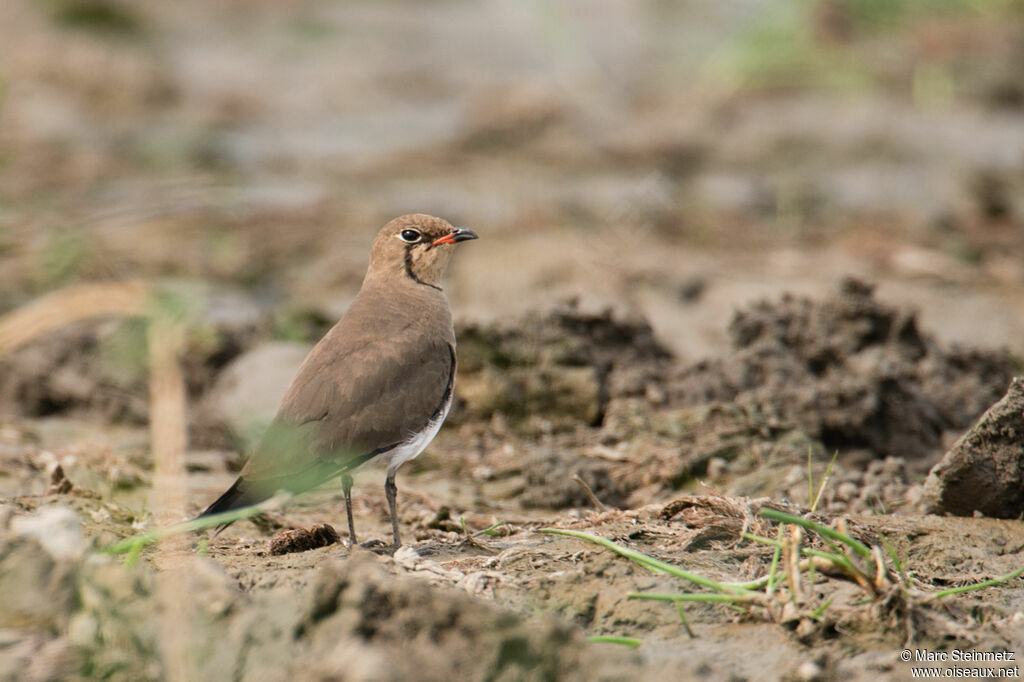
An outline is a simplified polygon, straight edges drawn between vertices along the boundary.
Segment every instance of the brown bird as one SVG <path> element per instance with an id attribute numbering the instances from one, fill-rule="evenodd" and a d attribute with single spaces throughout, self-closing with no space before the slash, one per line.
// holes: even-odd
<path id="1" fill-rule="evenodd" d="M 397 515 L 395 475 L 401 464 L 419 455 L 437 434 L 452 405 L 456 368 L 455 338 L 450 307 L 440 282 L 455 244 L 478 237 L 471 229 L 455 228 L 440 218 L 415 213 L 394 219 L 381 229 L 372 246 L 369 265 L 361 289 L 345 314 L 309 353 L 285 396 L 277 416 L 233 485 L 199 516 L 206 516 L 258 503 L 283 489 L 298 494 L 337 476 L 342 480 L 351 543 L 356 543 L 351 504 L 352 470 L 370 459 L 379 458 L 387 462 L 386 493 L 392 522 L 394 549 L 401 545 Z"/>

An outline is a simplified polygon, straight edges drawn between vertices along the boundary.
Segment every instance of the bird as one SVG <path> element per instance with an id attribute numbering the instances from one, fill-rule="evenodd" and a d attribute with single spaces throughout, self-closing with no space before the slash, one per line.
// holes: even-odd
<path id="1" fill-rule="evenodd" d="M 200 518 L 259 503 L 281 490 L 297 494 L 339 477 L 345 500 L 350 546 L 357 544 L 351 504 L 352 471 L 369 460 L 383 460 L 387 466 L 385 489 L 393 531 L 392 552 L 402 545 L 397 512 L 396 471 L 406 462 L 418 456 L 436 436 L 452 407 L 457 364 L 455 336 L 451 308 L 440 283 L 456 244 L 479 237 L 474 231 L 425 214 L 408 214 L 393 219 L 379 230 L 371 248 L 369 263 L 361 288 L 345 314 L 310 351 L 285 395 L 278 412 L 231 487 L 200 514 Z"/>

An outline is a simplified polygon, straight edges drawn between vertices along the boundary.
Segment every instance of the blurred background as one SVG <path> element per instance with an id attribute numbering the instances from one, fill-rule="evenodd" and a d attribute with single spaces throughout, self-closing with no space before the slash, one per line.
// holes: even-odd
<path id="1" fill-rule="evenodd" d="M 944 340 L 1024 351 L 1024 4 L 1018 0 L 566 0 L 558 2 L 242 1 L 4 0 L 0 16 L 0 313 L 72 282 L 133 278 L 177 278 L 208 287 L 221 297 L 221 315 L 272 319 L 266 334 L 286 339 L 313 339 L 344 310 L 361 281 L 371 238 L 382 223 L 403 212 L 429 212 L 478 231 L 482 238 L 455 258 L 449 286 L 457 317 L 485 321 L 575 295 L 632 308 L 649 318 L 660 338 L 684 360 L 715 353 L 735 306 L 785 290 L 810 293 L 830 291 L 843 273 L 878 281 L 882 299 L 920 309 L 922 327 Z"/>

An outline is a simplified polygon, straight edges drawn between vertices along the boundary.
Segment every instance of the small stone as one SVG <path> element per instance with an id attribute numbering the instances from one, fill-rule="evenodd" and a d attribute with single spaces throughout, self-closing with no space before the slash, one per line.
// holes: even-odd
<path id="1" fill-rule="evenodd" d="M 29 516 L 16 516 L 10 522 L 11 530 L 17 535 L 36 539 L 40 544 L 54 559 L 61 560 L 79 558 L 86 550 L 86 543 L 82 533 L 81 523 L 76 513 L 67 507 L 54 506 L 40 509 L 37 513 Z"/>
<path id="2" fill-rule="evenodd" d="M 823 670 L 820 665 L 813 661 L 805 661 L 797 667 L 795 673 L 796 679 L 802 682 L 816 682 L 823 679 Z"/>
<path id="3" fill-rule="evenodd" d="M 716 479 L 722 477 L 728 472 L 728 464 L 725 459 L 718 457 L 713 457 L 708 460 L 707 467 L 707 476 L 711 479 Z"/>

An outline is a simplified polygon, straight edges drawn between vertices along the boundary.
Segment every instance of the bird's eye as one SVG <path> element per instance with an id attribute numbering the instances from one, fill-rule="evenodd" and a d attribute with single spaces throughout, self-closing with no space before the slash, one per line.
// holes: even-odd
<path id="1" fill-rule="evenodd" d="M 412 229 L 405 229 L 400 233 L 399 238 L 408 243 L 415 243 L 420 240 L 422 235 L 418 230 Z"/>

